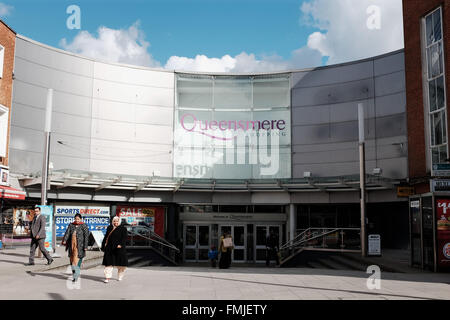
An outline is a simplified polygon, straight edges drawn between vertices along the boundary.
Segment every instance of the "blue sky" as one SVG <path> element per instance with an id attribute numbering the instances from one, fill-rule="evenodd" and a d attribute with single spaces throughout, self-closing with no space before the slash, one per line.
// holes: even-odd
<path id="1" fill-rule="evenodd" d="M 311 67 L 328 63 L 337 63 L 392 51 L 403 47 L 403 32 L 401 20 L 401 0 L 200 0 L 131 0 L 127 1 L 115 0 L 13 0 L 0 0 L 0 4 L 10 9 L 0 17 L 18 33 L 46 44 L 103 60 L 159 67 L 212 71 L 252 71 Z M 381 8 L 383 28 L 376 30 L 365 30 L 365 22 L 370 16 L 365 9 L 373 3 Z M 81 8 L 81 30 L 70 30 L 65 26 L 68 15 L 65 8 L 74 4 Z M 111 55 L 100 52 L 109 45 L 124 51 Z M 132 43 L 139 52 L 132 57 L 125 50 Z M 103 40 L 98 34 L 101 26 L 106 27 Z M 354 44 L 359 35 L 366 43 Z M 111 42 L 103 42 L 113 34 L 117 37 Z M 366 45 L 376 46 L 371 51 Z M 358 28 L 364 31 L 353 34 Z"/>

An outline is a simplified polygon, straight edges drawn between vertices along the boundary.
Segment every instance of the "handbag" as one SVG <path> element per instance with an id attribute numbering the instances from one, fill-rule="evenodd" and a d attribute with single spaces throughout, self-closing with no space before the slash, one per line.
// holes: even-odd
<path id="1" fill-rule="evenodd" d="M 223 245 L 226 249 L 227 248 L 233 247 L 232 238 L 224 238 L 223 241 Z"/>

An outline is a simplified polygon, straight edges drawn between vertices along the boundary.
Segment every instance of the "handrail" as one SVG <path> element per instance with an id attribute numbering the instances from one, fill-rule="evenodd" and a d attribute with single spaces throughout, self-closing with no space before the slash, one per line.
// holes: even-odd
<path id="1" fill-rule="evenodd" d="M 295 248 L 304 247 L 304 244 L 316 239 L 320 238 L 324 238 L 323 244 L 325 247 L 325 237 L 331 234 L 339 232 L 341 233 L 341 250 L 344 246 L 344 231 L 360 231 L 360 228 L 347 228 L 343 227 L 343 228 L 336 227 L 334 228 L 309 228 L 303 231 L 294 238 L 295 239 L 290 240 L 280 247 L 280 250 L 286 251 L 286 250 L 290 251 Z M 318 233 L 313 231 L 321 231 Z"/>
<path id="2" fill-rule="evenodd" d="M 169 248 L 178 251 L 176 252 L 180 252 L 180 250 L 174 245 L 153 231 L 148 227 L 144 226 L 130 226 L 130 229 L 127 228 L 127 230 L 130 234 L 138 236 L 146 239 L 155 243 L 158 243 Z M 147 233 L 151 235 L 149 236 L 139 233 L 132 229 L 141 229 L 145 231 Z M 158 241 L 153 238 L 156 238 L 162 241 Z"/>

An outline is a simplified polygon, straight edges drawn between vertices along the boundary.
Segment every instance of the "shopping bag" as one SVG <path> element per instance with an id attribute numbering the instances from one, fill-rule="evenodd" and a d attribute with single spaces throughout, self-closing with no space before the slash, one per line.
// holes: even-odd
<path id="1" fill-rule="evenodd" d="M 226 248 L 232 247 L 233 246 L 232 242 L 232 238 L 224 238 L 223 241 L 223 246 Z"/>

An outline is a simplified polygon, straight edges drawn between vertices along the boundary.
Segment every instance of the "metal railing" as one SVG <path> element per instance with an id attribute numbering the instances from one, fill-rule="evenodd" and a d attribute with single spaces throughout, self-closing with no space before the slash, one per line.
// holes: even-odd
<path id="1" fill-rule="evenodd" d="M 280 252 L 282 259 L 284 259 L 296 253 L 300 250 L 306 248 L 326 249 L 330 251 L 361 251 L 360 234 L 360 228 L 309 228 L 304 230 L 298 230 L 295 238 L 280 246 Z"/>
<path id="2" fill-rule="evenodd" d="M 134 226 L 128 225 L 124 227 L 126 227 L 128 232 L 127 247 L 151 247 L 159 252 L 163 255 L 169 258 L 175 262 L 178 261 L 178 255 L 180 254 L 180 250 L 174 245 L 168 241 L 157 234 L 148 227 L 144 226 Z"/>

